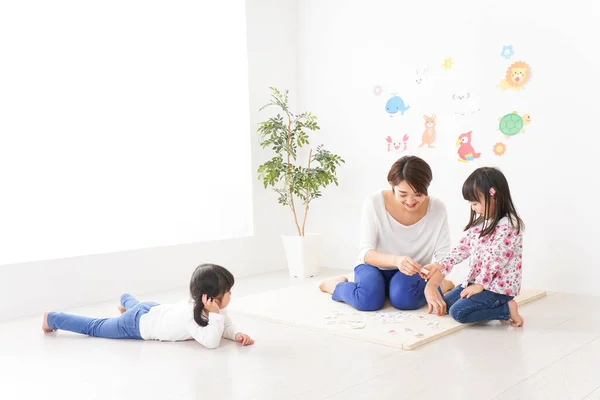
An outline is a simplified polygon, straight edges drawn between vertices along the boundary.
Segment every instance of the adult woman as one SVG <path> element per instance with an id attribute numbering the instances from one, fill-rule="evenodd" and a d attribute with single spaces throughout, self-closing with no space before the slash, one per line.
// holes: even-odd
<path id="1" fill-rule="evenodd" d="M 387 294 L 392 305 L 398 309 L 411 310 L 420 308 L 427 303 L 424 293 L 426 282 L 419 274 L 422 268 L 433 262 L 442 260 L 451 247 L 446 208 L 442 201 L 428 196 L 428 189 L 432 179 L 431 167 L 422 159 L 415 156 L 404 156 L 394 163 L 388 173 L 388 181 L 392 190 L 379 191 L 368 196 L 364 202 L 360 236 L 360 248 L 355 273 L 355 282 L 348 282 L 344 276 L 336 277 L 323 281 L 320 286 L 321 290 L 332 295 L 332 300 L 345 302 L 360 311 L 374 311 L 382 308 Z M 445 293 L 454 287 L 451 281 L 443 281 L 440 289 Z"/>

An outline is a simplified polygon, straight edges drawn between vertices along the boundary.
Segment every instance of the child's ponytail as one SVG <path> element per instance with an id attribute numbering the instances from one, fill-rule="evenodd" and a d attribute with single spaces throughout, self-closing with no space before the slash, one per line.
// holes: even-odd
<path id="1" fill-rule="evenodd" d="M 234 277 L 226 268 L 213 264 L 202 264 L 195 269 L 190 282 L 190 294 L 195 304 L 193 311 L 194 321 L 200 326 L 204 327 L 208 325 L 208 317 L 206 312 L 204 312 L 204 305 L 202 301 L 203 294 L 206 294 L 208 298 L 220 299 L 224 294 L 230 290 L 234 283 Z"/>
<path id="2" fill-rule="evenodd" d="M 204 305 L 201 300 L 201 299 L 198 300 L 194 299 L 195 302 L 193 315 L 195 321 L 198 325 L 203 327 L 208 325 L 208 318 L 203 315 Z"/>

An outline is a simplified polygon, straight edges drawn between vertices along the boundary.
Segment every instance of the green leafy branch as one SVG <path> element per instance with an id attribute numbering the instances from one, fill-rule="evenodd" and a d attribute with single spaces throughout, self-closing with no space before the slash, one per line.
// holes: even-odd
<path id="1" fill-rule="evenodd" d="M 304 236 L 307 216 L 310 202 L 315 199 L 321 197 L 323 189 L 333 183 L 338 187 L 338 180 L 336 176 L 337 168 L 345 161 L 339 156 L 324 149 L 322 145 L 317 146 L 316 151 L 310 150 L 306 166 L 299 165 L 297 159 L 298 149 L 310 144 L 308 131 L 313 132 L 321 129 L 317 123 L 317 117 L 308 112 L 293 114 L 290 110 L 288 104 L 288 90 L 283 93 L 271 86 L 272 93 L 270 102 L 260 108 L 260 112 L 267 107 L 275 106 L 282 112 L 259 124 L 258 131 L 262 148 L 270 148 L 275 154 L 272 158 L 258 167 L 258 176 L 262 181 L 265 188 L 270 187 L 279 194 L 278 203 L 290 207 L 299 236 Z M 298 220 L 294 198 L 300 199 L 304 207 L 304 214 L 301 226 Z"/>

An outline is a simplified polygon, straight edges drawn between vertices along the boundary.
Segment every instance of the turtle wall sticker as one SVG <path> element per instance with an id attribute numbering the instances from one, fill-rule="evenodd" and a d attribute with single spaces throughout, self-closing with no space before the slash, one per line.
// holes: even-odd
<path id="1" fill-rule="evenodd" d="M 498 118 L 499 122 L 499 126 L 498 130 L 507 137 L 513 136 L 519 133 L 523 133 L 524 131 L 523 126 L 529 124 L 531 121 L 531 115 L 529 114 L 519 115 L 517 111 L 506 115 L 500 118 Z"/>

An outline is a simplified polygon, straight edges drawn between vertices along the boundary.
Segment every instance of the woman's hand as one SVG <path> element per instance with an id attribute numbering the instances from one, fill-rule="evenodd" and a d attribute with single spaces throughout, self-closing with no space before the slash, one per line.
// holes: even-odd
<path id="1" fill-rule="evenodd" d="M 470 285 L 461 291 L 460 296 L 462 298 L 469 298 L 474 295 L 480 293 L 484 290 L 483 286 L 479 284 L 474 284 Z"/>
<path id="2" fill-rule="evenodd" d="M 202 296 L 202 300 L 204 307 L 208 314 L 210 312 L 215 313 L 219 313 L 220 309 L 220 305 L 218 300 L 213 298 L 208 298 L 207 294 L 203 294 Z"/>
<path id="3" fill-rule="evenodd" d="M 246 346 L 254 344 L 254 340 L 252 338 L 245 334 L 241 333 L 237 333 L 235 337 L 235 340 L 240 343 L 244 346 Z"/>
<path id="4" fill-rule="evenodd" d="M 426 299 L 428 303 L 428 313 L 431 314 L 433 310 L 439 316 L 446 314 L 446 304 L 442 296 L 439 291 L 437 286 L 430 283 L 428 283 L 425 288 L 424 292 Z"/>
<path id="5" fill-rule="evenodd" d="M 401 272 L 408 276 L 411 276 L 420 272 L 422 268 L 418 263 L 407 256 L 397 256 L 395 259 L 395 264 L 400 271 Z"/>

